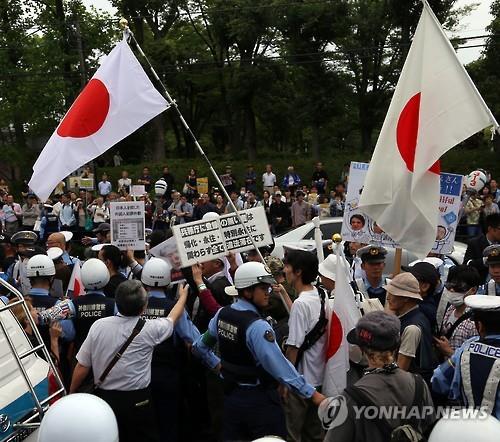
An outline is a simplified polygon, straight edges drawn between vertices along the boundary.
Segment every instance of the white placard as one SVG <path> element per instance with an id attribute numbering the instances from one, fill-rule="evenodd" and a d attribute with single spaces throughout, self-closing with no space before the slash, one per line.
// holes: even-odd
<path id="1" fill-rule="evenodd" d="M 145 185 L 132 185 L 131 188 L 130 195 L 133 196 L 139 197 L 144 195 L 146 193 L 145 189 Z"/>
<path id="2" fill-rule="evenodd" d="M 149 250 L 149 253 L 151 256 L 163 259 L 169 263 L 172 268 L 171 273 L 171 283 L 174 284 L 184 281 L 184 277 L 181 270 L 182 264 L 179 254 L 175 238 L 173 236 L 168 239 L 157 245 Z"/>
<path id="3" fill-rule="evenodd" d="M 236 215 L 232 213 L 214 219 L 198 221 L 174 226 L 172 229 L 176 240 L 178 251 L 183 267 L 191 266 L 196 263 L 207 261 L 226 255 L 230 252 L 240 252 L 253 249 L 252 241 L 245 233 Z M 263 206 L 250 209 L 239 211 L 245 225 L 256 242 L 257 247 L 268 245 L 273 243 Z"/>
<path id="4" fill-rule="evenodd" d="M 115 245 L 121 250 L 125 250 L 129 249 L 136 250 L 145 250 L 145 206 L 143 201 L 133 201 L 131 202 L 110 202 L 110 209 L 111 237 L 111 244 Z"/>
<path id="5" fill-rule="evenodd" d="M 397 243 L 378 226 L 374 220 L 359 210 L 358 206 L 369 164 L 357 162 L 351 162 L 348 186 L 342 228 L 342 238 L 347 241 L 353 241 L 367 244 L 371 243 L 388 247 L 400 247 Z M 452 252 L 458 219 L 458 214 L 460 207 L 460 198 L 463 176 L 443 172 L 440 177 L 441 181 L 441 189 L 438 218 L 438 224 L 436 240 L 431 252 L 445 254 Z"/>
<path id="6" fill-rule="evenodd" d="M 227 251 L 230 252 L 243 252 L 254 248 L 251 239 L 246 235 L 244 230 L 235 213 L 230 213 L 220 217 L 221 228 L 223 233 Z M 265 246 L 274 243 L 269 228 L 264 208 L 259 206 L 254 208 L 244 210 L 239 212 L 248 231 L 252 235 L 257 247 Z"/>
<path id="7" fill-rule="evenodd" d="M 220 225 L 220 219 L 211 219 L 209 220 L 202 220 L 173 226 L 172 229 L 176 242 L 178 251 L 183 267 L 187 267 L 199 262 L 203 262 L 222 257 L 226 254 L 226 249 Z"/>

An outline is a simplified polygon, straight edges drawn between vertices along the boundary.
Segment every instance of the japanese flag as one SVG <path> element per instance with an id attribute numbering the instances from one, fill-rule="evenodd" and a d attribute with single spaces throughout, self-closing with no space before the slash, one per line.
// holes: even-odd
<path id="1" fill-rule="evenodd" d="M 73 269 L 68 285 L 66 296 L 68 296 L 68 292 L 72 292 L 72 297 L 73 299 L 81 295 L 85 294 L 84 286 L 82 282 L 81 269 L 78 261 L 73 267 Z"/>
<path id="2" fill-rule="evenodd" d="M 458 58 L 453 48 L 428 4 L 424 0 L 424 7 L 417 29 L 377 142 L 360 200 L 360 209 L 375 220 L 386 233 L 403 247 L 421 257 L 426 256 L 432 247 L 436 236 L 440 187 L 440 156 L 475 133 L 491 125 L 498 125 Z"/>
<path id="3" fill-rule="evenodd" d="M 58 183 L 77 168 L 97 157 L 169 107 L 167 101 L 154 87 L 125 40 L 115 46 L 75 101 L 47 143 L 33 167 L 33 173 L 29 185 L 42 201 L 46 200 Z"/>

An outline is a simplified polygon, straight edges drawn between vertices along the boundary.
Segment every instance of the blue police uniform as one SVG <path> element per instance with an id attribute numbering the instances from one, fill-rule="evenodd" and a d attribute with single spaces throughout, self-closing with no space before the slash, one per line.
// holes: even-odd
<path id="1" fill-rule="evenodd" d="M 32 305 L 39 313 L 60 303 L 61 301 L 50 296 L 49 291 L 41 288 L 31 288 L 29 292 L 31 299 Z M 62 329 L 62 338 L 66 343 L 74 340 L 75 336 L 75 329 L 71 320 L 64 319 L 60 321 Z M 38 327 L 43 340 L 48 350 L 50 351 L 50 334 L 49 330 L 50 326 L 49 324 L 39 324 Z M 63 365 L 60 367 L 66 381 L 69 381 L 69 367 Z M 66 349 L 65 345 L 62 347 L 62 354 Z"/>
<path id="2" fill-rule="evenodd" d="M 454 400 L 459 400 L 468 407 L 488 407 L 488 411 L 500 420 L 500 392 L 497 387 L 500 379 L 500 335 L 491 334 L 481 338 L 477 336 L 466 341 L 450 358 L 435 369 L 431 382 L 433 391 Z M 486 393 L 491 390 L 491 394 Z"/>
<path id="3" fill-rule="evenodd" d="M 208 352 L 217 341 L 221 355 L 221 373 L 225 386 L 224 411 L 224 440 L 243 440 L 259 438 L 271 434 L 286 437 L 285 419 L 276 388 L 278 381 L 307 399 L 314 394 L 315 390 L 284 356 L 276 342 L 274 333 L 271 327 L 260 315 L 256 307 L 246 300 L 238 299 L 235 303 L 220 309 L 209 323 L 208 331 L 195 342 L 193 352 L 202 354 Z"/>
<path id="4" fill-rule="evenodd" d="M 68 252 L 64 251 L 62 257 L 64 263 L 69 266 L 73 266 L 77 264 L 80 265 L 81 265 L 80 261 L 78 258 L 70 256 Z"/>
<path id="5" fill-rule="evenodd" d="M 184 370 L 187 357 L 186 343 L 191 344 L 200 337 L 200 333 L 184 310 L 174 327 L 174 332 L 171 337 L 155 347 L 153 354 L 151 366 L 151 382 L 152 402 L 160 432 L 161 440 L 165 442 L 178 440 L 178 435 L 181 403 L 180 399 L 181 377 Z M 143 316 L 150 319 L 168 316 L 176 302 L 161 289 L 148 291 L 149 299 L 147 308 Z M 212 351 L 202 355 L 203 362 L 212 369 L 221 361 Z"/>
<path id="6" fill-rule="evenodd" d="M 495 281 L 491 279 L 485 284 L 481 285 L 478 289 L 477 294 L 481 295 L 500 296 L 500 283 L 495 283 Z"/>

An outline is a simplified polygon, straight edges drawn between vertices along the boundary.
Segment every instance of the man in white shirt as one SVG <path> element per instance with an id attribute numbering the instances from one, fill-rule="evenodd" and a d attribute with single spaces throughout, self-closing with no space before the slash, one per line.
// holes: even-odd
<path id="1" fill-rule="evenodd" d="M 156 423 L 153 416 L 149 386 L 151 378 L 151 361 L 154 348 L 172 335 L 175 323 L 183 312 L 188 290 L 182 286 L 179 290 L 179 299 L 167 317 L 147 320 L 141 330 L 134 338 L 94 393 L 110 405 L 116 415 L 119 431 L 119 442 L 159 441 Z M 92 326 L 76 357 L 78 362 L 74 370 L 70 392 L 75 393 L 92 368 L 95 381 L 99 380 L 113 358 L 130 336 L 147 307 L 148 296 L 140 281 L 130 280 L 122 283 L 116 291 L 115 300 L 119 315 L 97 320 Z"/>
<path id="2" fill-rule="evenodd" d="M 98 183 L 98 187 L 99 193 L 101 196 L 106 197 L 112 190 L 112 186 L 110 182 L 109 183 L 107 175 L 105 172 L 102 176 L 102 180 Z"/>
<path id="3" fill-rule="evenodd" d="M 324 292 L 320 295 L 316 287 L 312 285 L 318 275 L 318 260 L 315 254 L 301 250 L 292 250 L 287 253 L 284 270 L 287 281 L 295 290 L 298 295 L 291 308 L 289 322 L 289 332 L 287 342 L 286 356 L 304 378 L 319 391 L 323 382 L 327 341 L 325 301 Z M 288 390 L 285 401 L 285 413 L 289 440 L 296 441 L 322 441 L 324 437 L 324 432 L 315 409 L 299 396 Z"/>
<path id="4" fill-rule="evenodd" d="M 267 164 L 266 167 L 266 171 L 262 176 L 263 188 L 264 192 L 266 189 L 271 195 L 273 192 L 273 188 L 275 185 L 277 180 L 276 175 L 272 172 L 272 168 L 271 164 Z"/>
<path id="5" fill-rule="evenodd" d="M 118 181 L 118 192 L 130 193 L 130 187 L 133 181 L 129 178 L 128 173 L 125 169 L 124 171 L 122 171 L 121 177 Z"/>

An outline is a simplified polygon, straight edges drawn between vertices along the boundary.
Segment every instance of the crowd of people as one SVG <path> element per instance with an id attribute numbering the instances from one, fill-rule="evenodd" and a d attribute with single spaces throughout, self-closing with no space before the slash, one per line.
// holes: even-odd
<path id="1" fill-rule="evenodd" d="M 66 230 L 73 232 L 78 240 L 101 223 L 109 222 L 109 203 L 113 201 L 130 201 L 135 198 L 145 202 L 146 227 L 158 229 L 201 219 L 206 212 L 214 212 L 222 215 L 234 211 L 232 206 L 221 189 L 213 185 L 207 192 L 200 191 L 196 169 L 191 169 L 182 183 L 177 182 L 167 166 L 163 167 L 162 176 L 152 177 L 149 167 L 144 167 L 141 175 L 133 179 L 125 169 L 115 184 L 110 181 L 105 172 L 97 183 L 91 168 L 87 166 L 78 177 L 94 181 L 95 192 L 78 186 L 75 182 L 72 188 L 64 182 L 59 183 L 50 200 L 40 201 L 25 183 L 21 202 L 12 195 L 6 182 L 0 187 L 0 221 L 4 232 L 11 235 L 20 230 L 35 230 L 44 241 L 53 231 Z M 257 175 L 250 164 L 245 175 L 238 181 L 229 165 L 220 178 L 234 206 L 239 210 L 260 206 L 264 207 L 273 234 L 278 234 L 303 224 L 315 217 L 343 216 L 347 182 L 344 174 L 328 193 L 329 178 L 321 163 L 317 163 L 309 181 L 302 181 L 291 165 L 280 182 L 269 164 L 261 178 L 261 185 L 257 185 Z M 154 186 L 158 178 L 165 181 L 167 191 L 159 199 L 155 199 Z M 135 185 L 144 187 L 143 194 L 133 194 Z"/>
<path id="2" fill-rule="evenodd" d="M 401 269 L 385 268 L 387 249 L 376 244 L 344 244 L 351 271 L 349 286 L 362 318 L 346 338 L 352 346 L 346 389 L 329 398 L 323 394 L 327 350 L 332 339 L 342 341 L 342 329 L 327 327 L 338 279 L 336 253 L 332 253 L 319 263 L 316 253 L 290 248 L 283 261 L 271 255 L 272 247 L 216 259 L 181 269 L 183 279 L 175 284 L 171 280 L 172 269 L 167 261 L 149 256 L 148 250 L 122 251 L 110 243 L 109 201 L 130 199 L 132 180 L 124 170 L 116 192 L 104 173 L 95 195 L 85 190 L 66 192 L 61 185 L 52 199 L 42 204 L 26 189 L 23 205 L 15 202 L 5 182 L 0 186 L 2 230 L 0 236 L 0 277 L 18 288 L 26 296 L 33 318 L 69 392 L 92 392 L 110 405 L 117 419 L 120 441 L 244 441 L 272 434 L 292 441 L 388 441 L 394 432 L 404 433 L 403 424 L 414 434 L 429 434 L 436 420 L 435 412 L 410 420 L 400 413 L 395 419 L 371 419 L 353 411 L 356 407 L 369 405 L 398 407 L 452 405 L 479 407 L 500 420 L 500 216 L 497 205 L 500 198 L 495 179 L 465 204 L 465 216 L 477 215 L 463 263 L 456 263 L 444 273 L 444 256 L 430 256 Z M 348 179 L 345 175 L 329 194 L 329 178 L 319 162 L 307 189 L 291 166 L 279 184 L 270 164 L 262 176 L 263 196 L 258 200 L 257 175 L 250 166 L 239 189 L 230 167 L 220 178 L 238 210 L 263 204 L 274 234 L 305 223 L 326 203 L 328 216 L 341 214 Z M 150 208 L 149 250 L 171 237 L 171 225 L 201 219 L 208 213 L 225 214 L 233 209 L 216 188 L 198 195 L 195 170 L 191 170 L 179 192 L 167 166 L 162 172 L 169 191 L 159 206 Z M 75 267 L 80 268 L 84 294 L 76 296 L 69 283 Z M 155 182 L 146 167 L 136 183 L 152 194 Z M 13 310 L 28 336 L 34 340 L 32 329 L 21 309 Z M 16 302 L 15 295 L 0 285 L 2 303 Z M 343 420 L 334 419 L 340 406 L 348 408 Z M 153 207 L 153 194 L 138 196 Z M 90 168 L 81 177 L 90 178 Z M 479 199 L 482 209 L 475 208 Z"/>

